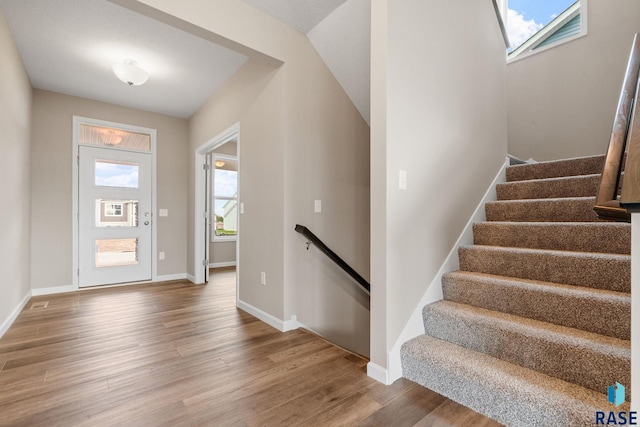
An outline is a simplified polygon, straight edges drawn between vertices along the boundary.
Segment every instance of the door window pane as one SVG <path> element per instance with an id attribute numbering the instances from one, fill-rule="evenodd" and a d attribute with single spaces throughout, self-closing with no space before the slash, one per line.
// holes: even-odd
<path id="1" fill-rule="evenodd" d="M 95 227 L 138 227 L 138 200 L 118 200 L 96 199 L 95 204 Z"/>
<path id="2" fill-rule="evenodd" d="M 137 163 L 122 162 L 111 160 L 95 160 L 95 185 L 102 187 L 134 188 L 138 188 L 138 179 L 139 167 Z"/>
<path id="3" fill-rule="evenodd" d="M 138 265 L 138 238 L 130 238 L 128 239 L 104 239 L 95 241 L 95 266 L 99 268 L 120 266 L 133 265 Z"/>

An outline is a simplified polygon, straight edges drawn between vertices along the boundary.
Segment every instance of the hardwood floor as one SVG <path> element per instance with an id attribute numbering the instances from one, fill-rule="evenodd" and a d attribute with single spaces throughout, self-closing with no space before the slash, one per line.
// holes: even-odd
<path id="1" fill-rule="evenodd" d="M 33 298 L 0 341 L 0 424 L 22 426 L 221 426 L 340 425 L 387 426 L 498 426 L 495 422 L 402 378 L 391 386 L 385 386 L 367 377 L 365 368 L 367 361 L 333 346 L 303 330 L 281 333 L 235 307 L 235 271 L 224 269 L 213 273 L 209 286 L 195 285 L 186 282 L 101 289 Z"/>

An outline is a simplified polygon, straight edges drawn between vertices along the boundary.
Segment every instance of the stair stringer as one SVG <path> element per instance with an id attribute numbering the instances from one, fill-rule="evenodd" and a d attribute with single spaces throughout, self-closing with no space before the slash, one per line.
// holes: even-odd
<path id="1" fill-rule="evenodd" d="M 424 326 L 422 312 L 424 306 L 437 301 L 443 300 L 442 277 L 445 273 L 458 270 L 459 266 L 458 249 L 461 245 L 473 245 L 473 223 L 486 221 L 485 208 L 485 203 L 497 200 L 496 184 L 506 183 L 506 170 L 510 163 L 508 156 L 495 175 L 494 180 L 490 183 L 483 197 L 479 202 L 472 215 L 452 247 L 447 257 L 427 288 L 424 294 L 415 307 L 410 317 L 387 357 L 387 368 L 381 367 L 371 362 L 367 366 L 367 372 L 369 376 L 387 385 L 391 384 L 403 376 L 400 350 L 404 343 L 420 335 L 424 335 Z"/>

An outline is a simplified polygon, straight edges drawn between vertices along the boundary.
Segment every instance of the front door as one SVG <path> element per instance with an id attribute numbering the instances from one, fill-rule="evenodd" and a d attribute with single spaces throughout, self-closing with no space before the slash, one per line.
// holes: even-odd
<path id="1" fill-rule="evenodd" d="M 106 148 L 79 146 L 79 219 L 79 286 L 82 287 L 152 280 L 152 167 L 151 154 Z"/>

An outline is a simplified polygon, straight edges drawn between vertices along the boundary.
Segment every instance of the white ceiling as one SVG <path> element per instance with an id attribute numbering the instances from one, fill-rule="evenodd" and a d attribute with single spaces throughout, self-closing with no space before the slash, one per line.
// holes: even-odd
<path id="1" fill-rule="evenodd" d="M 16 43 L 33 87 L 188 119 L 245 61 L 247 57 L 104 0 L 0 0 L 0 6 Z M 112 72 L 112 65 L 125 59 L 133 59 L 151 75 L 144 85 L 130 87 L 118 80 Z"/>
<path id="2" fill-rule="evenodd" d="M 0 8 L 9 26 L 33 86 L 37 88 L 184 118 L 190 117 L 248 58 L 243 55 L 105 0 L 0 0 Z M 367 122 L 369 118 L 369 102 L 370 0 L 242 0 L 308 35 L 311 41 Z M 150 78 L 144 85 L 130 87 L 118 80 L 112 72 L 112 64 L 130 58 L 150 73 Z"/>
<path id="3" fill-rule="evenodd" d="M 279 20 L 305 34 L 307 33 L 347 0 L 243 0 L 247 3 Z"/>

